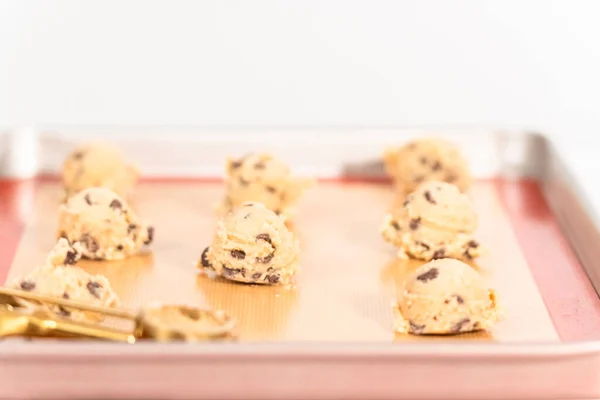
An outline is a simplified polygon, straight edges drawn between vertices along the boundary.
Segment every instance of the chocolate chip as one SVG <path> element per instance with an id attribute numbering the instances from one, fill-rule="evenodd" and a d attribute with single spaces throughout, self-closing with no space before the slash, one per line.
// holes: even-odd
<path id="1" fill-rule="evenodd" d="M 426 157 L 422 156 L 424 157 L 420 157 L 420 163 L 423 165 L 427 165 L 428 161 Z"/>
<path id="2" fill-rule="evenodd" d="M 181 314 L 190 319 L 196 321 L 200 320 L 201 316 L 201 314 L 199 310 L 186 308 L 182 308 L 179 310 Z"/>
<path id="3" fill-rule="evenodd" d="M 270 192 L 270 193 L 274 193 L 278 190 L 275 187 L 271 186 L 266 186 L 266 190 Z"/>
<path id="4" fill-rule="evenodd" d="M 65 299 L 70 299 L 70 297 L 68 293 L 66 292 L 64 292 L 62 298 Z"/>
<path id="5" fill-rule="evenodd" d="M 115 199 L 110 203 L 109 207 L 116 210 L 116 209 L 120 209 L 122 208 L 122 204 L 119 200 Z"/>
<path id="6" fill-rule="evenodd" d="M 262 274 L 259 272 L 255 273 L 250 277 L 255 280 L 261 277 Z"/>
<path id="7" fill-rule="evenodd" d="M 132 232 L 137 229 L 137 225 L 133 224 L 129 224 L 127 234 L 128 232 L 128 236 Z"/>
<path id="8" fill-rule="evenodd" d="M 147 240 L 143 243 L 146 245 L 147 245 L 151 244 L 154 239 L 154 234 L 155 232 L 154 227 L 150 226 L 147 229 Z"/>
<path id="9" fill-rule="evenodd" d="M 244 277 L 246 277 L 247 271 L 245 268 L 242 268 L 241 271 L 241 275 Z"/>
<path id="10" fill-rule="evenodd" d="M 76 264 L 79 255 L 77 251 L 68 251 L 66 254 L 64 261 L 64 264 L 67 265 L 72 265 Z"/>
<path id="11" fill-rule="evenodd" d="M 435 251 L 432 257 L 432 259 L 440 259 L 445 258 L 445 249 L 442 248 Z"/>
<path id="12" fill-rule="evenodd" d="M 82 157 L 83 159 L 84 153 L 79 151 L 80 152 L 76 152 L 72 154 L 72 158 L 75 160 L 80 160 Z"/>
<path id="13" fill-rule="evenodd" d="M 242 260 L 245 259 L 246 255 L 246 254 L 243 250 L 235 249 L 233 251 L 232 249 L 230 253 L 233 258 L 234 258 Z"/>
<path id="14" fill-rule="evenodd" d="M 272 244 L 271 238 L 269 234 L 265 233 L 262 233 L 256 236 L 256 240 L 263 240 L 269 243 L 270 244 Z"/>
<path id="15" fill-rule="evenodd" d="M 475 248 L 479 247 L 479 243 L 477 241 L 473 240 L 472 240 L 468 242 L 467 245 L 470 248 Z"/>
<path id="16" fill-rule="evenodd" d="M 430 250 L 430 246 L 429 245 L 425 243 L 420 241 L 416 241 L 415 243 L 420 246 L 424 248 L 426 250 Z"/>
<path id="17" fill-rule="evenodd" d="M 265 169 L 265 165 L 264 162 L 260 161 L 262 162 L 257 162 L 254 166 L 255 170 L 256 169 L 262 170 Z"/>
<path id="18" fill-rule="evenodd" d="M 122 251 L 124 247 L 122 246 L 124 245 L 119 244 L 119 246 L 118 244 L 116 248 L 117 250 L 118 251 Z"/>
<path id="19" fill-rule="evenodd" d="M 274 257 L 275 253 L 274 252 L 264 257 L 257 257 L 256 260 L 259 263 L 266 264 L 270 262 Z"/>
<path id="20" fill-rule="evenodd" d="M 409 228 L 412 230 L 416 230 L 419 228 L 421 219 L 419 218 L 414 218 L 416 219 L 411 219 L 409 223 Z"/>
<path id="21" fill-rule="evenodd" d="M 479 321 L 476 321 L 473 325 L 473 330 L 477 330 L 480 329 L 480 325 Z"/>
<path id="22" fill-rule="evenodd" d="M 453 296 L 456 300 L 458 304 L 463 304 L 464 302 L 464 300 L 462 296 L 458 295 L 454 294 L 456 295 L 453 295 Z"/>
<path id="23" fill-rule="evenodd" d="M 470 253 L 470 251 L 469 253 L 470 248 L 468 248 L 464 250 L 463 255 L 467 260 L 472 260 L 473 258 L 473 257 Z"/>
<path id="24" fill-rule="evenodd" d="M 243 218 L 244 219 L 246 219 L 251 218 L 249 217 L 253 214 L 251 213 L 246 214 Z"/>
<path id="25" fill-rule="evenodd" d="M 57 314 L 61 316 L 68 317 L 72 314 L 71 313 L 70 311 L 65 309 L 63 306 L 59 306 L 58 309 Z"/>
<path id="26" fill-rule="evenodd" d="M 85 200 L 88 205 L 92 205 L 92 203 L 91 198 L 89 194 L 86 194 L 84 197 Z"/>
<path id="27" fill-rule="evenodd" d="M 242 166 L 242 161 L 232 161 L 230 165 L 232 169 L 236 169 Z"/>
<path id="28" fill-rule="evenodd" d="M 281 215 L 281 210 L 277 209 L 273 211 L 276 213 L 274 214 Z"/>
<path id="29" fill-rule="evenodd" d="M 398 222 L 394 221 L 393 221 L 389 224 L 396 230 L 400 230 L 401 228 L 400 224 Z"/>
<path id="30" fill-rule="evenodd" d="M 85 234 L 80 238 L 80 242 L 82 242 L 89 252 L 94 253 L 99 250 L 99 246 L 96 240 L 89 235 Z"/>
<path id="31" fill-rule="evenodd" d="M 239 183 L 243 186 L 245 186 L 249 185 L 250 182 L 247 180 L 241 177 L 239 179 Z"/>
<path id="32" fill-rule="evenodd" d="M 209 247 L 206 247 L 202 253 L 201 258 L 201 263 L 204 268 L 211 268 L 212 266 L 208 258 L 208 255 Z"/>
<path id="33" fill-rule="evenodd" d="M 63 238 L 68 240 L 67 233 L 63 231 L 62 230 L 59 234 L 59 238 Z"/>
<path id="34" fill-rule="evenodd" d="M 450 329 L 451 333 L 457 333 L 461 332 L 463 328 L 464 328 L 470 323 L 470 319 L 468 318 L 463 318 L 454 324 Z"/>
<path id="35" fill-rule="evenodd" d="M 423 273 L 419 275 L 416 279 L 424 283 L 435 279 L 439 276 L 439 269 L 434 267 Z"/>
<path id="36" fill-rule="evenodd" d="M 97 282 L 93 281 L 89 281 L 86 286 L 89 292 L 95 297 L 99 299 L 101 298 L 99 293 L 98 290 L 99 289 L 103 288 L 103 286 Z"/>
<path id="37" fill-rule="evenodd" d="M 404 201 L 403 206 L 403 207 L 407 207 L 410 203 L 410 202 L 408 199 Z"/>
<path id="38" fill-rule="evenodd" d="M 22 290 L 29 291 L 34 290 L 36 286 L 36 283 L 31 281 L 22 281 L 20 285 L 20 287 Z"/>
<path id="39" fill-rule="evenodd" d="M 425 199 L 430 203 L 436 205 L 434 204 L 438 204 L 437 203 L 433 197 L 430 191 L 425 191 L 424 194 Z"/>
<path id="40" fill-rule="evenodd" d="M 410 333 L 417 334 L 422 334 L 425 328 L 425 324 L 421 325 L 417 324 L 412 321 L 409 321 L 410 329 Z"/>
<path id="41" fill-rule="evenodd" d="M 223 276 L 228 277 L 233 277 L 241 273 L 242 270 L 241 269 L 237 269 L 229 268 L 224 265 L 222 265 L 222 272 Z"/>
<path id="42" fill-rule="evenodd" d="M 274 284 L 279 282 L 280 278 L 280 276 L 275 274 L 271 275 L 267 275 L 265 278 L 269 283 Z"/>
<path id="43" fill-rule="evenodd" d="M 436 160 L 432 165 L 431 167 L 433 171 L 437 171 L 441 170 L 442 166 L 440 162 Z"/>

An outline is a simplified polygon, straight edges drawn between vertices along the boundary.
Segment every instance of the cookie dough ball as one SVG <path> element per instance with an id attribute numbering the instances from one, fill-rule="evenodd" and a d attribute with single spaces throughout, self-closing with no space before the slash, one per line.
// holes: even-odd
<path id="1" fill-rule="evenodd" d="M 223 203 L 222 210 L 225 214 L 247 202 L 260 202 L 277 214 L 291 215 L 293 207 L 306 189 L 313 184 L 312 180 L 292 176 L 289 167 L 281 161 L 266 153 L 257 153 L 248 155 L 240 159 L 227 161 L 226 196 Z"/>
<path id="2" fill-rule="evenodd" d="M 173 341 L 174 337 L 187 341 L 205 341 L 209 339 L 229 338 L 236 325 L 236 321 L 220 310 L 203 309 L 185 305 L 163 305 L 159 306 L 150 306 L 143 309 L 137 322 L 143 327 L 143 332 L 157 340 Z"/>
<path id="3" fill-rule="evenodd" d="M 408 333 L 420 335 L 429 334 L 454 334 L 489 329 L 494 325 L 498 318 L 495 292 L 486 287 L 481 276 L 470 266 L 460 261 L 451 259 L 442 259 L 429 262 L 416 270 L 406 281 L 403 292 L 399 296 L 396 312 L 397 316 L 396 330 L 401 333 Z"/>
<path id="4" fill-rule="evenodd" d="M 71 197 L 66 204 L 59 206 L 59 237 L 65 237 L 71 243 L 80 242 L 84 257 L 91 259 L 116 260 L 123 259 L 127 256 L 137 253 L 143 245 L 148 245 L 153 241 L 154 233 L 154 227 L 143 224 L 120 196 L 108 189 L 99 187 L 86 189 Z"/>
<path id="5" fill-rule="evenodd" d="M 266 207 L 261 202 L 246 203 L 229 214 L 219 222 L 216 234 L 213 243 L 203 255 L 200 265 L 205 268 L 211 268 L 225 278 L 240 282 L 266 284 L 289 284 L 297 269 L 297 261 L 299 253 L 298 241 L 285 225 L 284 220 Z"/>
<path id="6" fill-rule="evenodd" d="M 62 170 L 62 176 L 67 198 L 85 189 L 92 187 L 105 187 L 126 198 L 130 194 L 138 180 L 138 172 L 136 168 L 125 161 L 119 150 L 107 144 L 99 143 L 95 144 L 85 144 L 75 148 L 65 161 Z"/>
<path id="7" fill-rule="evenodd" d="M 455 185 L 462 191 L 466 191 L 471 183 L 471 179 L 467 162 L 456 146 L 449 142 L 441 139 L 425 139 L 413 141 L 400 148 L 388 149 L 384 155 L 384 163 L 388 174 L 392 177 L 400 191 L 406 194 L 415 190 L 417 186 L 428 181 L 444 181 Z"/>
<path id="8" fill-rule="evenodd" d="M 92 275 L 80 268 L 72 266 L 82 256 L 78 246 L 70 246 L 65 239 L 61 239 L 48 257 L 46 263 L 23 277 L 16 279 L 12 286 L 18 289 L 87 303 L 103 307 L 115 307 L 119 305 L 119 299 L 112 289 L 109 282 L 103 275 Z M 29 308 L 43 307 L 61 316 L 83 321 L 94 322 L 100 321 L 104 318 L 101 314 L 62 307 L 57 305 L 39 304 L 24 300 L 18 300 L 22 305 Z"/>
<path id="9" fill-rule="evenodd" d="M 472 203 L 469 197 L 452 184 L 437 181 L 424 183 L 408 196 L 402 207 L 386 217 L 381 228 L 382 235 L 385 240 L 399 248 L 398 255 L 402 258 L 410 257 L 423 260 L 429 260 L 443 258 L 471 259 L 480 255 L 483 249 L 473 237 L 478 224 L 478 219 Z"/>

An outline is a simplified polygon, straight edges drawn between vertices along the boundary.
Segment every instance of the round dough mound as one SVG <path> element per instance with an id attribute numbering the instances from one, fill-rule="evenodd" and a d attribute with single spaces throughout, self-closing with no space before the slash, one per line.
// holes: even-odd
<path id="1" fill-rule="evenodd" d="M 48 257 L 46 263 L 25 276 L 15 280 L 13 287 L 23 290 L 83 302 L 102 307 L 115 307 L 119 305 L 118 298 L 112 289 L 109 282 L 103 275 L 92 275 L 80 268 L 73 266 L 81 254 L 77 246 L 70 246 L 65 239 L 60 239 L 58 243 Z M 102 320 L 104 315 L 73 309 L 67 309 L 61 306 L 46 304 L 41 306 L 61 316 L 83 321 L 94 322 Z M 21 300 L 20 303 L 29 308 L 36 308 L 41 305 L 29 301 Z"/>
<path id="2" fill-rule="evenodd" d="M 424 334 L 455 334 L 488 329 L 495 324 L 498 318 L 495 292 L 485 287 L 483 280 L 479 274 L 468 265 L 460 261 L 452 259 L 441 259 L 432 261 L 418 268 L 407 280 L 398 301 L 396 330 L 401 333 Z"/>
<path id="3" fill-rule="evenodd" d="M 260 202 L 277 214 L 291 215 L 292 209 L 304 191 L 312 184 L 311 180 L 293 177 L 288 166 L 281 161 L 266 153 L 252 153 L 240 159 L 227 161 L 226 195 L 223 205 L 223 212 L 227 213 L 247 202 Z"/>
<path id="4" fill-rule="evenodd" d="M 399 248 L 399 256 L 403 258 L 409 257 L 425 260 L 429 260 L 446 257 L 472 259 L 482 254 L 482 247 L 472 238 L 478 224 L 478 219 L 472 203 L 468 195 L 461 193 L 457 187 L 449 183 L 433 181 L 424 183 L 408 196 L 403 206 L 385 218 L 381 231 L 384 239 Z"/>
<path id="5" fill-rule="evenodd" d="M 394 180 L 400 191 L 406 194 L 415 190 L 421 183 L 429 181 L 442 181 L 454 184 L 462 191 L 466 191 L 470 185 L 471 179 L 467 162 L 456 146 L 449 142 L 441 139 L 425 139 L 413 141 L 400 148 L 388 149 L 384 155 L 384 161 L 387 172 Z"/>
<path id="6" fill-rule="evenodd" d="M 225 278 L 240 282 L 266 284 L 289 284 L 297 269 L 297 261 L 299 253 L 298 243 L 294 236 L 286 227 L 283 219 L 265 207 L 261 202 L 246 203 L 232 212 L 219 222 L 216 234 L 213 242 L 209 249 L 203 255 L 201 264 L 205 267 L 209 267 Z"/>
<path id="7" fill-rule="evenodd" d="M 131 193 L 138 179 L 138 172 L 135 167 L 126 163 L 119 150 L 107 144 L 99 143 L 81 145 L 75 148 L 63 164 L 62 173 L 63 183 L 65 187 L 67 198 L 85 189 L 92 187 L 105 187 L 126 198 Z"/>
<path id="8" fill-rule="evenodd" d="M 127 202 L 109 189 L 97 187 L 86 189 L 71 197 L 66 204 L 59 206 L 59 237 L 65 237 L 70 243 L 81 242 L 83 256 L 92 259 L 117 260 L 123 259 L 127 256 L 137 253 L 143 245 L 149 245 L 154 239 L 154 228 L 141 223 L 138 218 L 130 209 Z"/>

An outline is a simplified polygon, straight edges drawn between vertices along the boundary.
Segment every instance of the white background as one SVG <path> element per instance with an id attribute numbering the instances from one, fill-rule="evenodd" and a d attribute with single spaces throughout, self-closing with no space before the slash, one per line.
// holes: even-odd
<path id="1" fill-rule="evenodd" d="M 595 133 L 600 126 L 600 22 L 600 1 L 506 1 L 341 1 L 101 1 L 0 1 L 0 126 L 34 123 L 61 124 L 299 125 L 483 125 L 524 126 L 566 135 Z"/>

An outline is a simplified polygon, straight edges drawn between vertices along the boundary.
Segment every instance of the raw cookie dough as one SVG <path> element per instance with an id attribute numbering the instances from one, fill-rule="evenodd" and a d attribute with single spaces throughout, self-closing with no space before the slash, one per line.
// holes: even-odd
<path id="1" fill-rule="evenodd" d="M 233 211 L 219 222 L 216 234 L 212 244 L 203 254 L 198 267 L 211 268 L 225 278 L 236 281 L 249 283 L 272 284 L 288 284 L 297 271 L 297 261 L 299 253 L 298 241 L 285 225 L 284 219 L 265 207 L 261 202 L 246 203 Z"/>
<path id="2" fill-rule="evenodd" d="M 66 204 L 61 205 L 59 209 L 59 237 L 64 237 L 72 243 L 81 242 L 84 257 L 92 259 L 115 260 L 123 259 L 127 256 L 137 253 L 143 245 L 147 245 L 152 242 L 154 235 L 154 228 L 140 222 L 124 200 L 111 190 L 104 188 L 90 188 L 82 191 L 68 200 Z"/>
<path id="3" fill-rule="evenodd" d="M 292 215 L 293 207 L 304 191 L 313 184 L 313 180 L 293 177 L 288 166 L 281 161 L 266 153 L 254 153 L 237 160 L 228 159 L 226 169 L 227 174 L 226 183 L 226 195 L 221 208 L 222 214 L 225 214 L 247 202 L 261 202 L 268 208 L 278 214 Z"/>
<path id="4" fill-rule="evenodd" d="M 406 280 L 404 288 L 399 297 L 396 310 L 397 317 L 396 326 L 396 332 L 421 335 L 428 334 L 453 334 L 490 329 L 498 319 L 498 313 L 495 292 L 486 287 L 481 276 L 470 266 L 460 261 L 452 259 L 441 259 L 432 261 L 420 267 Z"/>
<path id="5" fill-rule="evenodd" d="M 65 161 L 62 170 L 62 176 L 67 198 L 85 189 L 92 187 L 105 187 L 117 193 L 123 197 L 127 197 L 132 191 L 137 182 L 139 173 L 136 167 L 127 163 L 118 149 L 102 142 L 82 145 L 74 149 Z"/>
<path id="6" fill-rule="evenodd" d="M 220 310 L 201 309 L 184 305 L 162 305 L 156 306 L 145 307 L 139 320 L 143 326 L 146 334 L 150 333 L 155 339 L 183 339 L 187 341 L 204 340 L 208 338 L 217 338 L 229 335 L 235 326 L 235 321 Z"/>
<path id="7" fill-rule="evenodd" d="M 386 170 L 402 193 L 406 194 L 415 190 L 417 186 L 424 182 L 431 181 L 443 181 L 454 184 L 462 191 L 466 191 L 471 183 L 471 179 L 467 162 L 456 146 L 449 142 L 441 139 L 424 139 L 413 141 L 399 148 L 390 148 L 384 154 L 384 162 Z"/>
<path id="8" fill-rule="evenodd" d="M 118 298 L 111 288 L 110 284 L 104 276 L 98 275 L 92 275 L 80 268 L 73 266 L 81 256 L 80 248 L 77 243 L 70 247 L 66 239 L 60 239 L 48 257 L 45 264 L 35 269 L 25 276 L 15 280 L 13 286 L 18 289 L 84 302 L 103 307 L 115 307 L 119 305 Z M 97 313 L 65 308 L 61 306 L 47 304 L 43 306 L 61 316 L 91 322 L 101 321 L 104 317 Z M 30 308 L 40 307 L 31 301 L 20 300 L 20 304 Z"/>
<path id="9" fill-rule="evenodd" d="M 472 238 L 478 224 L 478 219 L 472 203 L 468 195 L 461 193 L 457 187 L 449 183 L 432 181 L 424 183 L 408 196 L 402 207 L 385 217 L 381 230 L 382 235 L 385 240 L 399 248 L 398 255 L 402 258 L 412 257 L 416 259 L 427 260 L 442 258 L 472 259 L 480 255 L 483 250 L 479 243 Z"/>

